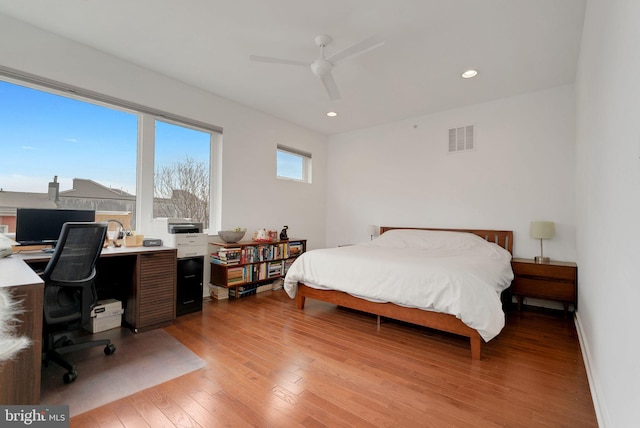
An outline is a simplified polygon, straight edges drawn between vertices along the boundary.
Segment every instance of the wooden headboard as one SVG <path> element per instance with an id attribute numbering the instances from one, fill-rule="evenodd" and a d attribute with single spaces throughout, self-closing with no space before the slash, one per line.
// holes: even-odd
<path id="1" fill-rule="evenodd" d="M 445 229 L 431 228 L 409 227 L 394 227 L 380 226 L 380 235 L 390 230 L 399 229 L 425 230 L 444 231 L 465 232 L 472 233 L 500 246 L 513 254 L 513 233 L 512 231 L 467 229 Z"/>

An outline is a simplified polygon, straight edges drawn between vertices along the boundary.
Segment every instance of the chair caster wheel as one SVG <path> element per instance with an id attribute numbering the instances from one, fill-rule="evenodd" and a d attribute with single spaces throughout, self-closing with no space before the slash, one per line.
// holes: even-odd
<path id="1" fill-rule="evenodd" d="M 70 371 L 72 372 L 68 372 L 63 375 L 63 381 L 65 384 L 69 384 L 75 381 L 76 380 L 78 375 L 76 371 Z"/>
<path id="2" fill-rule="evenodd" d="M 113 354 L 116 350 L 116 349 L 115 345 L 111 344 L 107 345 L 106 345 L 104 349 L 104 353 L 107 355 L 109 355 Z"/>

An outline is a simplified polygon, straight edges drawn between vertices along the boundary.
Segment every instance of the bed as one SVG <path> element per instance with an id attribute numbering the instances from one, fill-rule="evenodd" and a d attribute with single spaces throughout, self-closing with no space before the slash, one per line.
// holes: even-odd
<path id="1" fill-rule="evenodd" d="M 513 243 L 513 231 L 395 227 L 381 227 L 379 237 L 367 243 L 335 248 L 312 250 L 301 255 L 292 265 L 286 274 L 284 287 L 289 296 L 296 299 L 298 309 L 304 309 L 306 297 L 377 315 L 378 325 L 381 316 L 467 337 L 470 341 L 472 359 L 480 360 L 482 341 L 490 341 L 504 327 L 504 315 L 500 298 L 501 292 L 510 286 L 513 276 L 510 263 Z"/>

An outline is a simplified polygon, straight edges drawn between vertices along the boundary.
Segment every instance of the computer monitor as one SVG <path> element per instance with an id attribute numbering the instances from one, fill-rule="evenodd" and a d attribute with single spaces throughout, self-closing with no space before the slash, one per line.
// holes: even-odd
<path id="1" fill-rule="evenodd" d="M 95 210 L 53 209 L 18 208 L 16 218 L 16 231 L 15 240 L 22 245 L 55 245 L 59 237 L 63 224 L 67 222 L 91 222 L 95 221 Z"/>

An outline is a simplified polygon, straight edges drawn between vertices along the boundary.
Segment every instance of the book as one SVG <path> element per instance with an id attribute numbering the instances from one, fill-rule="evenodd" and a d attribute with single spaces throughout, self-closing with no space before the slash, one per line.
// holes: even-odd
<path id="1" fill-rule="evenodd" d="M 221 248 L 216 251 L 211 251 L 211 261 L 216 264 L 227 265 L 239 264 L 241 260 L 242 254 L 242 249 L 238 248 Z"/>
<path id="2" fill-rule="evenodd" d="M 283 267 L 283 265 L 282 261 L 277 261 L 275 262 L 269 262 L 268 265 L 268 273 L 267 271 L 268 278 L 271 278 L 281 276 Z"/>
<path id="3" fill-rule="evenodd" d="M 304 246 L 302 242 L 290 242 L 289 245 L 289 257 L 296 257 L 300 255 L 303 251 L 304 250 Z"/>
<path id="4" fill-rule="evenodd" d="M 268 284 L 259 285 L 256 289 L 256 293 L 261 293 L 265 291 L 269 291 L 273 289 L 273 287 L 271 283 L 266 283 Z"/>
<path id="5" fill-rule="evenodd" d="M 235 287 L 229 289 L 229 296 L 236 298 L 247 297 L 245 296 L 256 294 L 257 290 L 257 284 L 249 284 L 245 286 Z"/>
<path id="6" fill-rule="evenodd" d="M 225 287 L 210 285 L 210 296 L 215 299 L 218 300 L 228 299 L 229 297 L 229 289 Z"/>
<path id="7" fill-rule="evenodd" d="M 277 279 L 272 283 L 271 284 L 273 290 L 278 290 L 282 289 L 284 284 L 284 280 L 282 278 L 278 278 L 280 279 Z"/>

